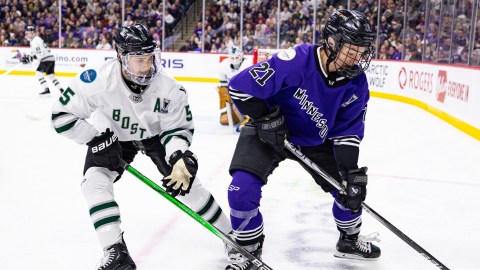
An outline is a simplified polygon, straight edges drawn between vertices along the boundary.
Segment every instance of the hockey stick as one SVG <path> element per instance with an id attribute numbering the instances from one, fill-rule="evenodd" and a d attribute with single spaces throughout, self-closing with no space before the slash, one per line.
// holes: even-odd
<path id="1" fill-rule="evenodd" d="M 183 211 L 211 232 L 236 250 L 242 255 L 248 259 L 256 268 L 254 269 L 265 270 L 273 270 L 273 269 L 254 256 L 233 240 L 227 235 L 205 220 L 199 215 L 194 211 L 184 204 L 169 194 L 154 182 L 147 177 L 142 174 L 130 165 L 123 160 L 121 160 L 121 165 L 125 170 L 129 172 L 150 187 L 166 199 L 172 203 Z"/>
<path id="2" fill-rule="evenodd" d="M 19 63 L 3 73 L 3 74 L 0 75 L 0 78 L 4 76 L 5 76 L 11 72 L 19 66 L 23 64 L 21 62 Z"/>
<path id="3" fill-rule="evenodd" d="M 362 202 L 362 206 L 364 210 L 368 212 L 369 214 L 386 227 L 415 250 L 428 260 L 430 261 L 440 269 L 450 270 L 446 266 L 434 257 L 428 252 L 388 221 L 371 208 L 364 202 Z M 307 157 L 298 149 L 285 139 L 285 144 L 286 148 L 307 166 L 312 169 L 324 179 L 327 181 L 339 191 L 344 191 L 343 187 L 332 177 L 328 174 L 316 164 Z"/>

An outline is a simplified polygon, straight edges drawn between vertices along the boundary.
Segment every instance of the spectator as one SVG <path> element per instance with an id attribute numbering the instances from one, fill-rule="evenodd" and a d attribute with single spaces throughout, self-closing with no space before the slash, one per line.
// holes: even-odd
<path id="1" fill-rule="evenodd" d="M 102 37 L 100 42 L 96 47 L 96 49 L 103 50 L 107 50 L 112 48 L 111 44 L 109 43 L 105 37 Z"/>

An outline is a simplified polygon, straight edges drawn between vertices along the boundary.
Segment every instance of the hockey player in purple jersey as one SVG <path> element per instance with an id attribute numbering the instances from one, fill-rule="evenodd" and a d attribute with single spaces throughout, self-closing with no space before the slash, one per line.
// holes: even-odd
<path id="1" fill-rule="evenodd" d="M 364 73 L 370 62 L 374 50 L 375 34 L 366 17 L 357 11 L 340 10 L 332 13 L 323 31 L 323 42 L 319 45 L 302 45 L 280 52 L 267 61 L 261 62 L 245 70 L 233 77 L 229 84 L 229 92 L 235 104 L 240 111 L 253 119 L 241 132 L 230 167 L 230 172 L 233 178 L 228 193 L 231 219 L 235 240 L 256 256 L 261 256 L 264 238 L 263 229 L 263 218 L 259 209 L 262 187 L 267 183 L 268 177 L 281 162 L 287 158 L 297 160 L 294 156 L 284 149 L 285 138 L 298 147 L 310 159 L 320 166 L 344 186 L 348 194 L 341 194 L 332 186 L 307 167 L 303 166 L 326 193 L 331 193 L 334 198 L 332 213 L 340 234 L 336 247 L 335 257 L 368 260 L 377 259 L 381 253 L 379 247 L 372 244 L 376 235 L 372 237 L 359 236 L 361 224 L 362 209 L 361 204 L 366 198 L 367 167 L 358 168 L 359 146 L 364 134 L 364 120 L 369 94 L 367 80 Z M 252 269 L 252 263 L 240 257 L 237 262 L 228 265 L 225 269 Z"/>

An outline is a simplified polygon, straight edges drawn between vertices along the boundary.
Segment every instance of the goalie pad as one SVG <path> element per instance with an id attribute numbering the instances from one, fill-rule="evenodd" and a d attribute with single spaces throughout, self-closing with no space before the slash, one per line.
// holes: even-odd
<path id="1" fill-rule="evenodd" d="M 232 108 L 232 116 L 234 124 L 240 123 L 241 122 L 243 118 L 241 114 L 238 110 L 233 104 L 229 95 L 227 87 L 221 86 L 220 85 L 217 89 L 219 95 L 219 99 L 220 103 L 219 102 L 220 112 L 220 123 L 223 125 L 229 125 L 228 121 L 227 106 L 226 107 L 227 101 L 230 105 L 230 108 Z"/>

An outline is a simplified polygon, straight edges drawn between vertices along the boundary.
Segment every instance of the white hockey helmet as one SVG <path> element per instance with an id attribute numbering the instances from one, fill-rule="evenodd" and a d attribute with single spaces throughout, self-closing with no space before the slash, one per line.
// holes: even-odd
<path id="1" fill-rule="evenodd" d="M 229 57 L 231 64 L 234 69 L 238 69 L 240 66 L 244 58 L 244 55 L 241 49 L 237 46 L 232 46 L 229 51 Z"/>

